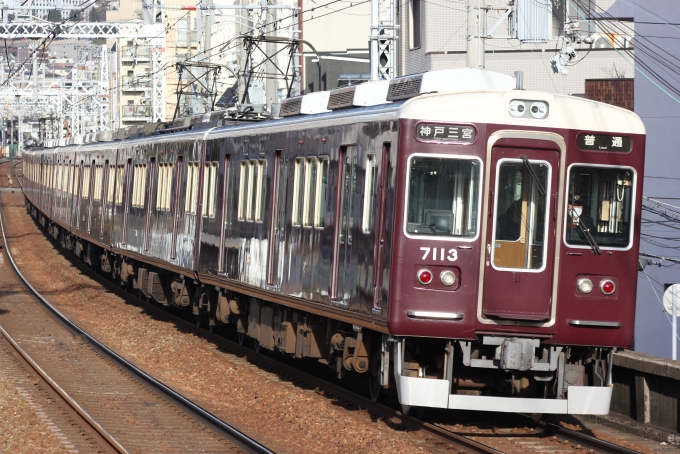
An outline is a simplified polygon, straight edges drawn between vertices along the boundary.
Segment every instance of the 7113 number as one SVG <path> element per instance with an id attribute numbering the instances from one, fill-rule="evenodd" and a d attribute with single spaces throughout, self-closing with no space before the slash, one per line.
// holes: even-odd
<path id="1" fill-rule="evenodd" d="M 449 261 L 453 262 L 457 260 L 457 250 L 452 248 L 447 250 L 444 248 L 440 248 L 420 247 L 420 250 L 423 251 L 423 255 L 422 260 L 426 260 L 430 255 L 432 260 L 437 261 Z"/>

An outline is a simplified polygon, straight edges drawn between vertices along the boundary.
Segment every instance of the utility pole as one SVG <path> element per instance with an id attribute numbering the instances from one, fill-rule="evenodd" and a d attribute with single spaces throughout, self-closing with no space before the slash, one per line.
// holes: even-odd
<path id="1" fill-rule="evenodd" d="M 248 59 L 245 46 L 241 45 L 239 55 L 239 67 L 242 67 L 244 72 L 240 76 L 241 80 L 238 81 L 238 97 L 237 102 L 241 104 L 245 91 L 246 80 L 247 78 L 245 64 Z M 248 25 L 248 10 L 244 7 L 248 5 L 248 0 L 240 0 L 241 9 L 239 9 L 240 19 L 238 22 L 238 35 L 243 35 L 250 32 Z"/>
<path id="2" fill-rule="evenodd" d="M 272 105 L 278 101 L 276 73 L 276 69 L 272 60 L 276 51 L 276 43 L 268 41 L 265 46 L 267 59 L 265 67 L 265 75 L 266 83 L 265 88 L 266 100 L 265 102 L 268 112 L 272 113 Z M 273 8 L 267 8 L 265 18 L 266 16 L 266 28 L 265 35 L 268 37 L 274 37 L 274 24 L 276 17 L 276 10 Z M 276 0 L 267 0 L 267 5 L 276 5 Z"/>
<path id="3" fill-rule="evenodd" d="M 38 45 L 36 40 L 33 40 L 33 58 L 32 65 L 33 87 L 33 102 L 36 103 L 38 102 Z"/>
<path id="4" fill-rule="evenodd" d="M 467 19 L 468 23 L 467 38 L 467 43 L 466 66 L 474 68 L 485 68 L 485 46 L 482 33 L 482 0 L 468 0 L 467 5 Z"/>
<path id="5" fill-rule="evenodd" d="M 371 0 L 370 48 L 371 80 L 390 80 L 397 76 L 396 72 L 397 64 L 397 54 L 396 50 L 397 44 L 396 5 L 394 0 Z"/>

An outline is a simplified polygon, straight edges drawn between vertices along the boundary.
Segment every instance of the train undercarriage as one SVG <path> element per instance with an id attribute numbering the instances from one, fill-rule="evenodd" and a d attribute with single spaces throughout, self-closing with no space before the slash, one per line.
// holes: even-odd
<path id="1" fill-rule="evenodd" d="M 94 270 L 117 282 L 127 290 L 158 304 L 191 312 L 198 323 L 210 329 L 228 327 L 235 332 L 240 343 L 248 342 L 257 350 L 266 349 L 297 358 L 313 358 L 333 369 L 340 379 L 351 373 L 366 376 L 372 398 L 377 401 L 384 390 L 396 390 L 405 412 L 412 407 L 428 407 L 540 413 L 606 414 L 609 410 L 612 388 L 612 349 L 575 346 L 559 346 L 541 343 L 540 339 L 506 334 L 482 335 L 470 340 L 400 337 L 368 330 L 359 326 L 291 308 L 219 287 L 203 284 L 193 277 L 186 276 L 114 253 L 77 237 L 50 220 L 29 203 L 28 211 L 56 242 Z"/>

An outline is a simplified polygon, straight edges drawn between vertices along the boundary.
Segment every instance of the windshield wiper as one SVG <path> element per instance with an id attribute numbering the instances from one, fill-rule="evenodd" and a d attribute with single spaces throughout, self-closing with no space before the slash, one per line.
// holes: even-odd
<path id="1" fill-rule="evenodd" d="M 531 166 L 530 162 L 529 161 L 526 156 L 519 156 L 522 160 L 525 167 L 532 178 L 539 191 L 541 195 L 545 195 L 547 193 L 546 192 L 538 177 Z"/>
<path id="2" fill-rule="evenodd" d="M 597 255 L 601 255 L 601 251 L 596 241 L 590 232 L 590 231 L 581 220 L 577 213 L 572 208 L 571 213 L 572 220 L 577 219 L 576 226 L 581 230 L 585 237 L 589 245 L 593 251 Z"/>

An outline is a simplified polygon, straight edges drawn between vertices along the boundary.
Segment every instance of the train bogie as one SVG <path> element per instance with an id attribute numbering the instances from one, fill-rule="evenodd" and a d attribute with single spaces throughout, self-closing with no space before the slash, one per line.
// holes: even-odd
<path id="1" fill-rule="evenodd" d="M 611 349 L 627 347 L 632 339 L 645 129 L 634 113 L 582 99 L 510 89 L 511 78 L 468 69 L 422 75 L 389 82 L 388 99 L 374 101 L 386 84 L 358 88 L 351 104 L 345 91 L 328 95 L 330 112 L 293 116 L 303 103 L 290 99 L 285 119 L 100 143 L 73 145 L 26 153 L 26 194 L 50 232 L 63 246 L 131 289 L 160 304 L 190 309 L 197 321 L 213 328 L 229 324 L 242 340 L 250 338 L 258 347 L 322 361 L 342 376 L 349 372 L 368 376 L 374 397 L 381 387 L 395 387 L 404 406 L 560 413 L 607 413 L 611 394 Z"/>

